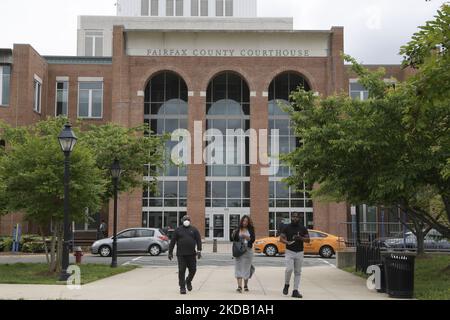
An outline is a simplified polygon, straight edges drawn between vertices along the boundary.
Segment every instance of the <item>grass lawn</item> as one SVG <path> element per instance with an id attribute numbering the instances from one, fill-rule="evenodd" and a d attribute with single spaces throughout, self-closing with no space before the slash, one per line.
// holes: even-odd
<path id="1" fill-rule="evenodd" d="M 415 272 L 414 295 L 415 298 L 421 300 L 450 300 L 450 255 L 425 255 L 427 256 L 415 259 Z M 355 267 L 352 267 L 343 269 L 346 271 L 362 277 L 367 278 L 367 275 L 361 272 L 355 272 Z"/>
<path id="2" fill-rule="evenodd" d="M 58 282 L 58 274 L 48 272 L 48 268 L 47 264 L 25 263 L 18 263 L 16 264 L 8 264 L 0 265 L 0 284 L 41 284 L 52 285 L 65 284 L 65 282 Z M 122 273 L 133 270 L 137 266 L 121 266 L 116 268 L 112 268 L 108 265 L 94 264 L 83 264 L 80 266 L 81 270 L 81 284 L 86 284 L 98 280 Z"/>

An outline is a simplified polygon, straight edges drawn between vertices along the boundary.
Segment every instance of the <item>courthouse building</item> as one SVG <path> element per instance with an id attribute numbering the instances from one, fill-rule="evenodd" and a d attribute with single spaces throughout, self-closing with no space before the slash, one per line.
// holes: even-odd
<path id="1" fill-rule="evenodd" d="M 287 153 L 299 145 L 289 125 L 289 116 L 279 108 L 277 101 L 288 101 L 290 92 L 300 86 L 324 96 L 343 91 L 355 98 L 367 99 L 367 91 L 350 75 L 341 57 L 344 47 L 344 31 L 342 27 L 332 27 L 328 30 L 294 30 L 292 18 L 257 18 L 257 0 L 117 0 L 117 16 L 82 16 L 78 18 L 78 56 L 43 56 L 28 44 L 15 44 L 12 49 L 0 49 L 0 118 L 12 125 L 29 125 L 50 116 L 67 115 L 71 120 L 79 119 L 92 124 L 116 123 L 130 128 L 147 122 L 156 135 L 182 128 L 188 129 L 194 137 L 194 122 L 200 121 L 204 129 L 218 129 L 225 133 L 225 129 L 279 129 L 280 152 Z M 154 194 L 148 190 L 138 190 L 119 196 L 119 229 L 130 227 L 176 227 L 187 212 L 206 239 L 228 240 L 232 229 L 236 227 L 242 214 L 250 214 L 255 223 L 258 236 L 274 234 L 279 224 L 287 220 L 292 212 L 301 212 L 305 226 L 336 234 L 344 234 L 340 224 L 349 220 L 350 210 L 346 203 L 322 203 L 312 200 L 308 192 L 297 192 L 287 187 L 281 180 L 290 174 L 289 167 L 281 167 L 276 175 L 261 175 L 262 163 L 250 163 L 247 155 L 244 165 L 196 163 L 181 167 L 168 164 L 158 179 L 159 193 Z M 2 217 L 0 221 L 0 234 L 10 234 L 13 224 L 21 221 L 22 215 L 18 213 Z M 388 75 L 402 81 L 408 75 L 398 66 L 386 66 Z M 78 231 L 95 232 L 97 221 L 75 226 Z M 169 141 L 168 149 L 177 143 Z M 105 215 L 111 227 L 112 219 Z M 245 150 L 252 148 L 247 141 Z"/>

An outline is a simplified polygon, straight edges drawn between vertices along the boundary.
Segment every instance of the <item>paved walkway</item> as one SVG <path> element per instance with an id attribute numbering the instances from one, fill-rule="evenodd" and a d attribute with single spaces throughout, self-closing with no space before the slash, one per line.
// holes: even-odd
<path id="1" fill-rule="evenodd" d="M 0 285 L 0 299 L 79 299 L 88 300 L 93 299 L 108 300 L 112 299 L 131 300 L 225 300 L 266 300 L 293 299 L 281 295 L 284 276 L 284 269 L 279 267 L 259 267 L 250 283 L 251 292 L 242 294 L 236 293 L 233 267 L 200 267 L 194 283 L 194 291 L 185 296 L 179 295 L 177 285 L 177 269 L 173 267 L 144 267 L 122 274 L 85 285 L 79 290 L 69 290 L 66 286 L 50 285 Z M 365 285 L 365 280 L 331 266 L 303 268 L 301 291 L 305 300 L 369 300 L 388 299 L 387 295 L 369 291 Z"/>

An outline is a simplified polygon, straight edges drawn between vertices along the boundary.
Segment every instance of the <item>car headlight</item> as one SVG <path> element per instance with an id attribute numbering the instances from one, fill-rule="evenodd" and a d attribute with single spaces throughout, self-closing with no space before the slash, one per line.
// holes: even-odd
<path id="1" fill-rule="evenodd" d="M 265 243 L 265 241 L 256 241 L 255 243 L 256 245 L 260 245 Z"/>

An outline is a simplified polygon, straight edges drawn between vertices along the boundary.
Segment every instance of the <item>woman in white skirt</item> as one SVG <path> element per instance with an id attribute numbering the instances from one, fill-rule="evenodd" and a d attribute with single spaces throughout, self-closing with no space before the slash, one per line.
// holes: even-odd
<path id="1" fill-rule="evenodd" d="M 249 291 L 248 284 L 248 280 L 252 277 L 254 270 L 252 265 L 253 257 L 253 244 L 255 241 L 255 232 L 253 224 L 251 218 L 245 214 L 240 221 L 239 229 L 235 230 L 232 235 L 232 241 L 235 242 L 239 241 L 243 241 L 247 248 L 246 252 L 241 256 L 235 259 L 235 276 L 237 280 L 238 287 L 237 291 L 242 294 L 242 283 L 244 279 L 244 289 L 247 293 Z"/>

